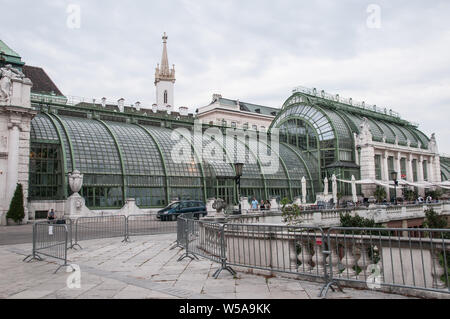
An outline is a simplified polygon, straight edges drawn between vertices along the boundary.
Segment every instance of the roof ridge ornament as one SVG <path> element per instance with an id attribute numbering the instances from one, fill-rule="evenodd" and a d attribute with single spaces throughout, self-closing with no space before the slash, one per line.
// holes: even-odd
<path id="1" fill-rule="evenodd" d="M 384 108 L 379 107 L 378 108 L 376 104 L 372 105 L 366 105 L 366 101 L 357 101 L 352 98 L 346 98 L 342 97 L 338 94 L 330 94 L 323 90 L 321 90 L 319 95 L 317 88 L 312 88 L 312 89 L 301 86 L 293 88 L 292 92 L 293 94 L 298 93 L 303 93 L 311 96 L 325 99 L 331 101 L 351 106 L 357 108 L 364 109 L 376 112 L 376 113 L 381 114 L 388 115 L 401 120 L 400 114 L 390 109 Z M 415 125 L 415 122 L 410 124 Z"/>

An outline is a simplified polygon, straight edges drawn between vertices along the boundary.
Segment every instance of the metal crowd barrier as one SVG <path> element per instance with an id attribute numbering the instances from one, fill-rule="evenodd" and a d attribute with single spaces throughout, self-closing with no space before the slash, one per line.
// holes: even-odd
<path id="1" fill-rule="evenodd" d="M 130 237 L 135 236 L 149 235 L 171 233 L 177 232 L 177 221 L 162 221 L 157 218 L 157 214 L 142 214 L 138 215 L 130 215 L 128 216 L 122 215 L 87 217 L 81 217 L 73 221 L 73 233 L 74 241 L 70 248 L 74 248 L 77 246 L 81 249 L 80 241 L 96 239 L 119 237 L 123 237 L 123 241 L 129 241 Z"/>
<path id="2" fill-rule="evenodd" d="M 129 215 L 126 220 L 127 229 L 126 233 L 127 239 L 131 236 L 149 235 L 158 234 L 173 233 L 177 232 L 177 221 L 162 221 L 157 218 L 157 214 L 143 214 L 141 215 Z"/>
<path id="3" fill-rule="evenodd" d="M 41 222 L 33 224 L 33 243 L 32 254 L 24 258 L 24 261 L 29 262 L 35 259 L 41 261 L 43 260 L 42 256 L 53 258 L 64 262 L 56 269 L 55 274 L 61 267 L 68 266 L 67 261 L 67 251 L 69 247 L 69 234 L 70 224 L 59 224 L 53 221 L 48 222 Z"/>
<path id="4" fill-rule="evenodd" d="M 177 245 L 185 250 L 179 261 L 187 257 L 193 259 L 200 255 L 221 265 L 214 275 L 216 279 L 223 269 L 234 275 L 233 266 L 300 275 L 300 277 L 312 277 L 325 283 L 318 296 L 325 296 L 330 288 L 334 291 L 334 286 L 341 291 L 343 286 L 349 286 L 398 293 L 409 293 L 406 289 L 421 290 L 450 294 L 450 229 L 367 228 L 352 228 L 334 227 L 325 232 L 319 227 L 285 226 L 277 225 L 224 223 L 194 220 L 181 217 L 178 221 Z"/>
<path id="5" fill-rule="evenodd" d="M 77 246 L 81 249 L 80 241 L 96 239 L 119 237 L 123 237 L 125 242 L 127 239 L 127 217 L 123 215 L 116 215 L 112 216 L 84 217 L 77 218 L 74 224 L 74 242 L 71 248 Z"/>
<path id="6" fill-rule="evenodd" d="M 407 289 L 414 289 L 446 293 L 450 293 L 450 229 L 396 228 L 353 228 L 333 227 L 328 230 L 327 237 L 327 243 L 329 254 L 330 281 L 322 293 L 326 294 L 328 287 L 333 284 L 344 285 L 351 283 L 361 286 L 391 292 L 401 292 Z"/>
<path id="7" fill-rule="evenodd" d="M 187 257 L 193 258 L 199 256 L 220 263 L 220 267 L 213 276 L 217 278 L 222 270 L 228 270 L 232 275 L 236 274 L 231 266 L 245 267 L 249 268 L 296 274 L 327 279 L 326 269 L 323 265 L 323 258 L 322 250 L 324 238 L 322 229 L 318 227 L 278 226 L 272 226 L 253 224 L 230 224 L 186 219 L 181 217 L 178 226 L 184 228 L 179 231 L 178 245 L 185 249 L 185 253 L 180 257 L 179 261 Z M 312 264 L 305 263 L 311 255 L 313 260 Z M 313 253 L 309 252 L 312 248 Z"/>

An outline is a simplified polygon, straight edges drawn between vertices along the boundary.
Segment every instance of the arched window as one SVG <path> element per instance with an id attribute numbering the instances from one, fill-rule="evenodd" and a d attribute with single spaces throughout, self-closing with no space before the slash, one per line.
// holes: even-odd
<path id="1" fill-rule="evenodd" d="M 168 94 L 166 89 L 164 92 L 164 102 L 165 104 L 169 102 L 167 101 L 168 99 Z"/>

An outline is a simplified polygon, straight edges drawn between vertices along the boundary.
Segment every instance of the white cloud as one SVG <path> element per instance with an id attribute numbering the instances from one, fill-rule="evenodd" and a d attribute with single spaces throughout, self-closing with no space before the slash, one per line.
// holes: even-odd
<path id="1" fill-rule="evenodd" d="M 176 64 L 177 77 L 175 104 L 189 106 L 191 111 L 209 102 L 213 93 L 250 102 L 279 107 L 288 97 L 293 87 L 298 85 L 311 86 L 396 110 L 405 118 L 420 123 L 420 127 L 427 135 L 436 131 L 441 152 L 450 153 L 449 125 L 450 77 L 448 58 L 450 54 L 450 3 L 446 1 L 377 1 L 381 8 L 381 29 L 368 29 L 366 25 L 368 3 L 357 1 L 205 1 L 199 0 L 161 1 L 145 1 L 129 3 L 111 0 L 93 1 L 28 1 L 0 2 L 3 12 L 22 12 L 20 21 L 13 15 L 4 15 L 0 21 L 0 38 L 21 54 L 25 63 L 43 66 L 65 94 L 100 98 L 105 96 L 115 99 L 123 97 L 130 103 L 139 100 L 150 106 L 154 100 L 153 69 L 160 60 L 162 31 L 169 34 L 169 61 Z M 66 27 L 66 6 L 70 3 L 80 3 L 82 12 L 80 30 L 71 30 Z"/>

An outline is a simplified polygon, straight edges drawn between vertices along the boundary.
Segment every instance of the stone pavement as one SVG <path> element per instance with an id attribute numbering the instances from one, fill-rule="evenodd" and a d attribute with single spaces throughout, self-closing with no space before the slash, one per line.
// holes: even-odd
<path id="1" fill-rule="evenodd" d="M 67 288 L 66 280 L 74 273 L 66 273 L 64 268 L 53 274 L 58 265 L 58 261 L 52 261 L 48 258 L 44 261 L 22 262 L 23 257 L 31 252 L 31 244 L 0 246 L 0 298 L 48 298 L 52 299 L 69 298 L 150 298 L 154 299 L 167 298 L 197 299 L 204 298 L 235 299 L 317 299 L 322 284 L 285 278 L 261 276 L 238 272 L 236 277 L 223 271 L 218 279 L 211 278 L 218 265 L 206 259 L 194 260 L 186 259 L 176 262 L 183 252 L 180 248 L 169 250 L 176 238 L 176 233 L 152 236 L 132 237 L 131 243 L 122 243 L 120 238 L 85 241 L 81 243 L 83 250 L 69 250 L 68 256 L 71 264 L 79 264 L 81 271 L 81 288 Z M 329 292 L 327 298 L 374 298 L 378 299 L 407 298 L 402 296 L 367 290 L 357 290 L 346 288 L 343 292 Z"/>

